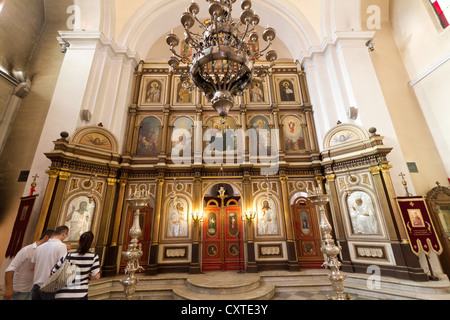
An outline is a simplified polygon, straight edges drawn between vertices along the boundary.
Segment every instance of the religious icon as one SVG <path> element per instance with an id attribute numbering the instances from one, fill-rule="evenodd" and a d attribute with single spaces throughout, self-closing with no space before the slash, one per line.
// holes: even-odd
<path id="1" fill-rule="evenodd" d="M 420 210 L 421 209 L 408 209 L 408 212 L 411 223 L 411 226 L 414 228 L 418 228 L 425 227 L 422 214 Z"/>
<path id="2" fill-rule="evenodd" d="M 251 59 L 255 59 L 255 60 L 259 58 L 258 54 L 259 50 L 259 41 L 257 40 L 255 41 L 249 40 L 248 45 L 248 47 L 250 54 Z"/>
<path id="3" fill-rule="evenodd" d="M 192 54 L 192 49 L 184 39 L 181 42 L 181 56 L 185 58 L 189 58 Z"/>
<path id="4" fill-rule="evenodd" d="M 271 129 L 269 123 L 269 122 L 266 117 L 261 116 L 257 116 L 257 117 L 252 118 L 251 123 L 250 121 L 251 128 L 255 130 L 256 132 L 257 137 L 257 141 L 256 146 L 258 151 L 261 150 L 267 150 L 267 154 L 270 154 L 271 140 Z"/>
<path id="5" fill-rule="evenodd" d="M 355 191 L 349 196 L 347 200 L 353 232 L 355 234 L 370 235 L 379 234 L 379 228 L 375 213 L 375 211 L 371 197 L 367 193 L 359 191 Z"/>
<path id="6" fill-rule="evenodd" d="M 302 211 L 303 212 L 300 212 L 301 230 L 303 234 L 307 235 L 311 233 L 310 224 L 308 214 L 306 211 Z"/>
<path id="7" fill-rule="evenodd" d="M 184 155 L 190 156 L 191 147 L 193 134 L 193 122 L 190 118 L 184 117 L 179 117 L 174 123 L 174 130 L 172 134 L 172 154 L 177 153 L 181 157 Z"/>
<path id="8" fill-rule="evenodd" d="M 299 118 L 292 116 L 288 116 L 283 119 L 284 134 L 285 146 L 286 152 L 296 152 L 301 151 L 306 149 L 305 140 L 301 123 Z"/>
<path id="9" fill-rule="evenodd" d="M 212 212 L 208 214 L 208 227 L 207 231 L 209 236 L 214 237 L 217 233 L 217 215 L 213 212 Z"/>
<path id="10" fill-rule="evenodd" d="M 226 123 L 220 123 L 221 117 L 212 117 L 207 123 L 207 130 L 205 133 L 205 139 L 207 139 L 206 146 L 213 144 L 213 146 L 210 146 L 211 150 L 221 151 L 222 152 L 227 151 L 231 151 L 236 150 L 237 146 L 237 142 L 235 130 L 237 129 L 237 125 L 235 120 L 228 116 Z"/>
<path id="11" fill-rule="evenodd" d="M 353 132 L 351 131 L 341 131 L 332 137 L 331 141 L 330 146 L 334 146 L 339 145 L 344 143 L 353 141 L 357 140 L 358 136 Z"/>
<path id="12" fill-rule="evenodd" d="M 436 210 L 438 214 L 439 218 L 439 220 L 447 236 L 450 236 L 450 206 L 446 205 L 436 205 Z"/>
<path id="13" fill-rule="evenodd" d="M 157 148 L 159 135 L 159 127 L 160 123 L 159 120 L 153 117 L 148 117 L 142 121 L 141 126 L 139 132 L 137 155 L 140 156 L 156 157 L 158 152 Z"/>
<path id="14" fill-rule="evenodd" d="M 177 87 L 177 103 L 191 103 L 192 101 L 192 95 L 190 90 L 184 87 L 182 82 L 180 82 Z"/>
<path id="15" fill-rule="evenodd" d="M 254 80 L 251 85 L 250 88 L 250 102 L 255 103 L 259 103 L 264 102 L 265 98 L 264 96 L 263 85 L 261 81 L 255 80 Z"/>
<path id="16" fill-rule="evenodd" d="M 89 198 L 87 196 L 81 196 L 76 198 L 71 201 L 68 207 L 68 214 L 66 215 L 64 224 L 69 227 L 69 233 L 66 241 L 78 241 L 80 237 L 84 232 L 91 231 L 91 227 L 95 209 L 95 201 L 89 201 Z"/>
<path id="17" fill-rule="evenodd" d="M 161 93 L 162 87 L 161 82 L 157 80 L 153 80 L 148 83 L 146 90 L 146 97 L 145 102 L 150 103 L 160 103 L 161 101 Z"/>
<path id="18" fill-rule="evenodd" d="M 167 235 L 170 237 L 188 237 L 188 205 L 187 201 L 181 198 L 177 198 L 169 203 L 168 212 L 168 220 Z"/>
<path id="19" fill-rule="evenodd" d="M 281 101 L 284 102 L 294 102 L 295 100 L 295 95 L 293 83 L 289 80 L 284 80 L 280 82 L 280 91 Z"/>
<path id="20" fill-rule="evenodd" d="M 216 245 L 214 244 L 210 244 L 207 248 L 206 250 L 208 255 L 208 256 L 213 257 L 217 256 L 218 252 L 218 249 Z"/>
<path id="21" fill-rule="evenodd" d="M 258 203 L 258 214 L 257 219 L 258 235 L 278 235 L 278 227 L 277 208 L 275 203 L 273 199 L 267 198 L 262 198 Z"/>
<path id="22" fill-rule="evenodd" d="M 303 254 L 306 256 L 311 256 L 316 255 L 315 245 L 314 242 L 306 242 L 303 246 Z"/>
<path id="23" fill-rule="evenodd" d="M 239 254 L 239 247 L 235 244 L 231 244 L 228 249 L 228 251 L 229 255 L 235 257 L 233 256 L 238 256 Z"/>
<path id="24" fill-rule="evenodd" d="M 231 237 L 237 237 L 239 232 L 238 219 L 237 214 L 234 212 L 233 212 L 228 215 L 228 232 Z"/>

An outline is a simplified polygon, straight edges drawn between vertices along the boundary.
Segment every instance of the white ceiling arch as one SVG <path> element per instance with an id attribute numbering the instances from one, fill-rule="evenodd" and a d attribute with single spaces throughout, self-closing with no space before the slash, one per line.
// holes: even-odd
<path id="1" fill-rule="evenodd" d="M 179 18 L 181 14 L 189 4 L 189 0 L 154 0 L 152 1 L 147 1 L 139 8 L 127 22 L 116 40 L 119 46 L 126 46 L 132 51 L 137 52 L 139 56 L 145 57 L 156 41 L 158 41 L 163 33 L 180 26 Z M 253 0 L 253 8 L 261 18 L 261 25 L 265 25 L 269 24 L 277 30 L 278 38 L 287 45 L 293 57 L 297 58 L 301 56 L 303 52 L 308 51 L 310 47 L 319 45 L 321 41 L 319 36 L 303 13 L 296 6 L 285 0 Z M 200 15 L 207 12 L 207 6 L 206 1 L 200 0 L 198 2 L 201 8 Z M 235 3 L 235 10 L 240 9 Z"/>

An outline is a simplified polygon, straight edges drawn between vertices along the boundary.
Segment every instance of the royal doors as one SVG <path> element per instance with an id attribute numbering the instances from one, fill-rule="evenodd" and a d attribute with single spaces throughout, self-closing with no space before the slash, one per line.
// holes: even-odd
<path id="1" fill-rule="evenodd" d="M 321 247 L 321 241 L 317 216 L 315 207 L 308 199 L 300 197 L 296 199 L 292 208 L 296 244 L 298 260 L 301 268 L 321 268 L 324 261 L 323 259 L 323 255 L 320 249 Z"/>
<path id="2" fill-rule="evenodd" d="M 243 270 L 244 266 L 243 254 L 242 225 L 241 210 L 236 200 L 231 199 L 223 206 L 216 200 L 212 200 L 208 201 L 207 205 L 204 209 L 203 228 L 202 236 L 203 238 L 202 264 L 202 271 L 209 271 Z"/>

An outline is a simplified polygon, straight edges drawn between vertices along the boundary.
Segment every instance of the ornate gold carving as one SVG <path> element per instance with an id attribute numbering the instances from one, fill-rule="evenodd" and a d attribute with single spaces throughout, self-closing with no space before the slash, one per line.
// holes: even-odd
<path id="1" fill-rule="evenodd" d="M 119 183 L 121 187 L 125 187 L 128 183 L 128 181 L 126 180 L 119 179 L 117 182 Z"/>
<path id="2" fill-rule="evenodd" d="M 332 175 L 326 175 L 325 178 L 326 180 L 332 182 L 330 181 L 335 181 L 336 177 L 336 175 L 334 174 L 330 174 Z"/>
<path id="3" fill-rule="evenodd" d="M 116 184 L 118 180 L 114 178 L 107 178 L 107 180 L 108 186 L 112 186 Z"/>
<path id="4" fill-rule="evenodd" d="M 392 165 L 380 165 L 379 167 L 382 173 L 389 173 L 390 169 L 394 168 L 393 167 Z"/>
<path id="5" fill-rule="evenodd" d="M 325 178 L 326 177 L 320 176 L 316 176 L 315 179 L 318 184 L 321 184 L 322 182 Z"/>
<path id="6" fill-rule="evenodd" d="M 61 171 L 55 170 L 46 170 L 48 171 L 44 171 L 49 175 L 49 178 L 53 179 L 57 179 L 59 175 L 59 172 Z"/>
<path id="7" fill-rule="evenodd" d="M 59 176 L 60 180 L 67 181 L 71 175 L 71 173 L 69 172 L 61 171 L 60 173 L 59 171 Z"/>
<path id="8" fill-rule="evenodd" d="M 372 175 L 376 175 L 380 174 L 380 167 L 372 167 L 368 168 L 369 170 L 372 174 Z"/>
<path id="9" fill-rule="evenodd" d="M 282 177 L 279 178 L 279 179 L 281 183 L 286 183 L 288 179 L 288 177 L 284 176 Z"/>

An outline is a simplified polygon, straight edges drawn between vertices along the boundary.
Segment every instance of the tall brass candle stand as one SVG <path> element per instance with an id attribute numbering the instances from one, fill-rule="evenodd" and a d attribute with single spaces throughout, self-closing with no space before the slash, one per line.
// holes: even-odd
<path id="1" fill-rule="evenodd" d="M 128 261 L 127 266 L 125 269 L 125 274 L 128 274 L 127 278 L 121 282 L 124 288 L 124 293 L 128 301 L 132 299 L 136 290 L 138 280 L 135 273 L 144 269 L 139 265 L 139 261 L 143 254 L 142 245 L 138 242 L 142 235 L 142 231 L 140 225 L 140 210 L 146 207 L 149 201 L 149 196 L 146 191 L 140 192 L 139 191 L 129 195 L 131 197 L 125 201 L 129 201 L 129 207 L 135 210 L 133 224 L 129 232 L 131 239 L 127 252 L 122 252 L 122 256 Z"/>
<path id="2" fill-rule="evenodd" d="M 327 296 L 327 299 L 332 300 L 349 300 L 344 294 L 344 282 L 347 277 L 340 272 L 341 263 L 337 257 L 341 251 L 341 247 L 335 245 L 332 235 L 332 227 L 326 216 L 325 206 L 329 201 L 329 195 L 321 193 L 312 193 L 308 192 L 308 198 L 319 208 L 320 216 L 320 227 L 322 235 L 322 243 L 321 252 L 326 256 L 326 260 L 322 266 L 330 268 L 331 272 L 329 276 L 333 288 L 336 293 L 336 297 L 331 297 Z"/>

